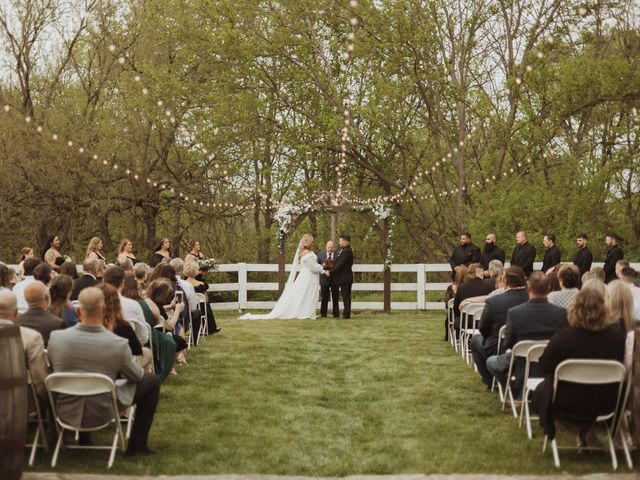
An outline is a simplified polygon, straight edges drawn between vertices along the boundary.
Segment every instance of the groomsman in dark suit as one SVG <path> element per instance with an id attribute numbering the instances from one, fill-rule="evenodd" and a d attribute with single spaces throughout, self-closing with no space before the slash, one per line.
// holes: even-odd
<path id="1" fill-rule="evenodd" d="M 527 277 L 532 273 L 536 254 L 536 250 L 534 246 L 528 242 L 527 235 L 523 230 L 516 233 L 516 246 L 513 251 L 510 262 L 510 266 L 518 266 L 523 269 L 524 272 Z"/>
<path id="2" fill-rule="evenodd" d="M 454 250 L 449 259 L 449 262 L 452 270 L 450 279 L 455 280 L 455 267 L 462 265 L 468 266 L 473 263 L 477 263 L 480 261 L 481 253 L 479 248 L 472 243 L 470 233 L 466 232 L 460 235 L 460 243 Z"/>
<path id="3" fill-rule="evenodd" d="M 339 241 L 340 249 L 334 265 L 329 272 L 335 286 L 341 291 L 343 302 L 343 318 L 348 320 L 351 316 L 351 291 L 353 280 L 353 274 L 352 270 L 353 260 L 353 254 L 350 245 L 350 235 L 341 235 Z"/>
<path id="4" fill-rule="evenodd" d="M 588 247 L 588 236 L 584 233 L 576 236 L 576 243 L 579 249 L 575 256 L 573 263 L 580 269 L 580 274 L 582 275 L 591 269 L 593 258 L 592 253 Z"/>
<path id="5" fill-rule="evenodd" d="M 608 250 L 603 268 L 605 273 L 605 284 L 617 279 L 616 274 L 616 263 L 624 258 L 624 254 L 619 244 L 624 240 L 620 236 L 615 233 L 611 232 L 605 236 L 605 242 L 608 247 Z"/>
<path id="6" fill-rule="evenodd" d="M 548 234 L 543 237 L 543 244 L 546 249 L 543 259 L 543 264 L 541 268 L 541 271 L 546 274 L 552 268 L 561 263 L 561 253 L 556 244 L 556 236 L 552 234 Z"/>
<path id="7" fill-rule="evenodd" d="M 335 284 L 332 276 L 320 275 L 321 303 L 321 317 L 327 317 L 329 297 L 331 297 L 333 309 L 333 318 L 339 318 L 339 287 Z M 337 255 L 334 242 L 330 240 L 326 244 L 326 250 L 318 254 L 318 263 L 322 265 L 325 270 L 330 270 L 335 264 Z"/>

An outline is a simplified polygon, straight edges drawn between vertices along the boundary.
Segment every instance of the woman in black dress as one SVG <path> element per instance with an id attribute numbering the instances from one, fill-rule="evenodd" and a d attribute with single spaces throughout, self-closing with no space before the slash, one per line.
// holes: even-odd
<path id="1" fill-rule="evenodd" d="M 159 264 L 167 259 L 169 260 L 172 258 L 171 253 L 170 247 L 171 247 L 169 239 L 165 237 L 160 240 L 155 246 L 152 253 L 149 258 L 147 262 L 151 268 L 155 268 Z"/>
<path id="2" fill-rule="evenodd" d="M 195 291 L 204 295 L 206 300 L 205 302 L 205 306 L 207 313 L 208 324 L 207 326 L 209 334 L 217 333 L 222 329 L 217 326 L 215 319 L 208 297 L 209 286 L 204 280 L 204 276 L 202 275 L 203 280 L 200 280 L 198 263 L 190 261 L 183 266 L 183 273 L 187 281 L 193 286 Z"/>

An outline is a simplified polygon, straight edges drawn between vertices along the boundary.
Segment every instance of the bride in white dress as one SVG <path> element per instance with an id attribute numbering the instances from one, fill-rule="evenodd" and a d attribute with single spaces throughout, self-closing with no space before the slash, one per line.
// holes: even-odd
<path id="1" fill-rule="evenodd" d="M 310 234 L 304 234 L 299 243 L 293 261 L 290 275 L 281 296 L 270 313 L 266 314 L 245 314 L 238 319 L 315 319 L 319 290 L 319 275 L 324 273 L 323 267 L 317 262 L 317 256 L 312 250 L 314 239 Z"/>

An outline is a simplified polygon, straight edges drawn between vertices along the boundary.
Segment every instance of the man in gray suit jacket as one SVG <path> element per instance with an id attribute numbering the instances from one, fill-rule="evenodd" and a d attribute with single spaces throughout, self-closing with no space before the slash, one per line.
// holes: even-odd
<path id="1" fill-rule="evenodd" d="M 529 301 L 508 311 L 503 349 L 511 349 L 517 343 L 523 340 L 548 340 L 560 329 L 568 326 L 567 312 L 565 308 L 547 302 L 547 296 L 550 284 L 547 276 L 541 272 L 533 272 L 528 281 Z M 502 383 L 506 383 L 506 377 L 511 359 L 511 350 L 505 353 L 491 356 L 486 360 L 486 369 Z M 514 372 L 515 380 L 512 385 L 512 389 L 515 395 L 518 395 L 522 387 L 524 372 L 525 362 L 518 359 L 514 366 Z"/>
<path id="2" fill-rule="evenodd" d="M 66 330 L 53 332 L 50 339 L 48 354 L 54 373 L 65 372 L 82 372 L 103 374 L 116 381 L 116 394 L 120 409 L 123 409 L 133 404 L 137 405 L 135 418 L 127 450 L 127 455 L 148 454 L 154 453 L 147 447 L 148 434 L 152 424 L 159 397 L 159 381 L 155 375 L 145 374 L 142 368 L 135 362 L 127 341 L 104 328 L 103 321 L 105 306 L 103 293 L 95 287 L 88 287 L 79 294 L 80 309 L 80 323 Z M 109 395 L 98 395 L 90 397 L 80 397 L 57 395 L 56 402 L 58 415 L 69 424 L 87 427 L 100 425 L 112 415 L 112 401 Z M 115 380 L 120 373 L 126 380 Z M 88 436 L 84 435 L 80 440 L 88 441 Z"/>
<path id="3" fill-rule="evenodd" d="M 17 317 L 17 325 L 35 330 L 41 334 L 44 341 L 44 347 L 47 348 L 50 335 L 52 331 L 66 328 L 68 326 L 64 320 L 48 312 L 47 310 L 50 304 L 50 297 L 47 289 L 44 283 L 36 280 L 29 284 L 24 291 L 24 296 L 28 306 L 28 310 Z"/>

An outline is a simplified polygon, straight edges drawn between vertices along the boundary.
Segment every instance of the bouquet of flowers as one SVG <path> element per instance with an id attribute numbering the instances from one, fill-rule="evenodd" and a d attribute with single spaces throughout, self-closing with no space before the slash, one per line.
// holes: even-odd
<path id="1" fill-rule="evenodd" d="M 201 271 L 206 272 L 213 271 L 217 270 L 217 263 L 216 259 L 212 257 L 213 258 L 202 259 L 198 260 L 198 266 Z"/>

